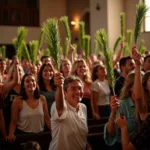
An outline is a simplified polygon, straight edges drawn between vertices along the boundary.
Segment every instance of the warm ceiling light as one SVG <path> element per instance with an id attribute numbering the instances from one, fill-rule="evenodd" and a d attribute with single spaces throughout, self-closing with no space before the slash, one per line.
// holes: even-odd
<path id="1" fill-rule="evenodd" d="M 74 25 L 72 26 L 76 25 L 76 22 L 75 21 L 71 21 L 71 25 Z"/>

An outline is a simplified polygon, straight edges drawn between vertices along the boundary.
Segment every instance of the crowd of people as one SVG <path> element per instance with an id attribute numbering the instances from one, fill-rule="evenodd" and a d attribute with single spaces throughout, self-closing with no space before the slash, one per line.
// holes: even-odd
<path id="1" fill-rule="evenodd" d="M 84 60 L 84 56 L 78 56 L 72 60 L 68 58 L 62 58 L 59 71 L 56 69 L 54 59 L 49 56 L 42 56 L 41 60 L 37 60 L 36 64 L 34 65 L 24 59 L 20 62 L 16 56 L 13 56 L 12 60 L 6 60 L 0 59 L 0 129 L 1 137 L 5 138 L 7 142 L 14 142 L 17 135 L 37 133 L 47 130 L 51 130 L 52 136 L 52 140 L 50 143 L 49 150 L 93 150 L 87 141 L 88 129 L 87 121 L 90 117 L 99 120 L 104 117 L 108 117 L 109 119 L 104 128 L 104 139 L 106 143 L 111 149 L 118 150 L 135 150 L 133 149 L 145 150 L 149 150 L 149 129 L 150 117 L 149 113 L 150 79 L 150 55 L 141 56 L 136 47 L 132 48 L 131 56 L 122 56 L 123 42 L 121 42 L 119 51 L 113 60 L 114 71 L 115 75 L 115 96 L 110 87 L 105 64 L 102 58 L 92 54 L 89 60 Z"/>

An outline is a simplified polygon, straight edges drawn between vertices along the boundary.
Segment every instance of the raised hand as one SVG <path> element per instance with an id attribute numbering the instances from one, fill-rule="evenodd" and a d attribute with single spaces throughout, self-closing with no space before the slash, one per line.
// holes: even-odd
<path id="1" fill-rule="evenodd" d="M 119 102 L 116 96 L 111 96 L 110 105 L 111 109 L 111 113 L 115 115 L 116 115 L 119 109 L 119 105 L 120 107 Z"/>
<path id="2" fill-rule="evenodd" d="M 125 116 L 119 116 L 115 121 L 116 125 L 120 127 L 118 128 L 126 128 L 127 126 L 127 121 Z"/>
<path id="3" fill-rule="evenodd" d="M 141 55 L 138 51 L 135 45 L 132 49 L 132 57 L 134 60 L 136 64 L 137 65 L 141 65 L 142 63 L 142 58 L 141 60 L 142 56 Z"/>
<path id="4" fill-rule="evenodd" d="M 64 79 L 63 75 L 61 74 L 63 73 L 58 72 L 54 74 L 54 82 L 57 87 L 63 87 Z"/>

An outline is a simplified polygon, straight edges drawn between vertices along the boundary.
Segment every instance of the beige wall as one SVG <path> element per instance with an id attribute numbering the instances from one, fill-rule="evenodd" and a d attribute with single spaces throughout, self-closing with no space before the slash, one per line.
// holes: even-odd
<path id="1" fill-rule="evenodd" d="M 124 11 L 124 0 L 107 0 L 107 14 L 108 14 L 107 18 L 108 22 L 107 20 L 108 24 L 107 23 L 108 28 L 108 43 L 110 49 L 111 47 L 111 50 L 114 46 L 114 44 L 116 40 L 119 36 L 121 32 L 120 29 L 121 31 L 120 26 L 120 13 Z"/>
<path id="2" fill-rule="evenodd" d="M 140 1 L 138 0 L 125 0 L 125 5 L 126 19 L 126 23 L 127 29 L 132 29 L 134 30 L 135 23 L 136 9 L 136 4 Z M 150 32 L 146 32 L 148 33 L 142 33 L 141 35 L 141 39 L 144 39 L 145 40 L 145 44 L 148 50 L 149 49 L 150 51 L 150 41 L 149 43 L 150 36 Z"/>
<path id="3" fill-rule="evenodd" d="M 93 42 L 95 38 L 95 35 L 96 31 L 100 29 L 101 28 L 105 28 L 107 32 L 108 28 L 107 23 L 108 25 L 107 18 L 107 0 L 90 0 L 90 7 L 91 21 L 90 19 L 91 25 L 90 24 L 91 28 L 91 32 L 92 44 L 92 48 L 94 47 L 93 44 L 94 46 Z M 99 3 L 100 9 L 99 11 L 95 9 L 97 8 L 96 7 L 97 3 Z"/>
<path id="4" fill-rule="evenodd" d="M 66 0 L 40 0 L 40 25 L 42 25 L 45 20 L 50 17 L 55 17 L 59 18 L 64 15 L 66 15 Z M 12 39 L 17 36 L 16 35 L 17 27 L 7 26 L 0 26 L 0 34 L 1 32 L 0 40 L 0 44 L 10 44 L 12 43 Z M 33 28 L 35 27 L 28 27 L 29 32 L 26 40 L 27 42 L 31 40 L 37 40 L 39 37 L 40 32 L 40 28 L 39 27 Z M 60 31 L 62 42 L 64 39 L 64 30 L 62 24 L 60 24 Z"/>

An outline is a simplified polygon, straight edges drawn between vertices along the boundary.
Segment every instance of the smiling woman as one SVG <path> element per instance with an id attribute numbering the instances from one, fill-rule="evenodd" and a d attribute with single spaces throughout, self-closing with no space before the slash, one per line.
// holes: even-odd
<path id="1" fill-rule="evenodd" d="M 40 132 L 44 130 L 44 122 L 50 130 L 50 118 L 48 112 L 46 100 L 44 96 L 41 96 L 35 80 L 35 76 L 30 73 L 24 75 L 21 83 L 20 96 L 14 99 L 12 106 L 11 119 L 9 131 L 9 134 L 7 138 L 8 141 L 13 142 L 16 138 L 14 134 L 15 132 L 16 127 L 17 125 L 17 129 L 16 134 L 33 133 L 37 133 Z"/>

